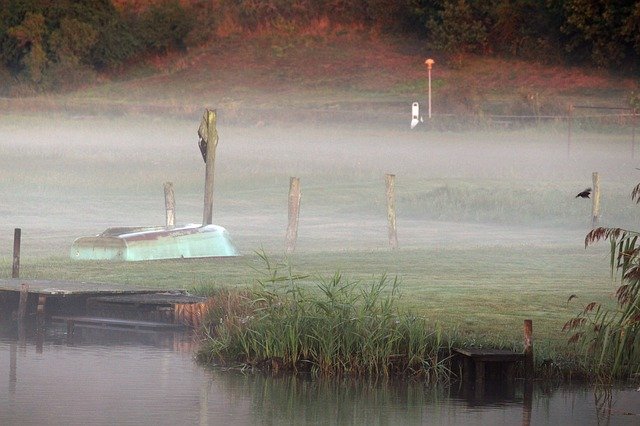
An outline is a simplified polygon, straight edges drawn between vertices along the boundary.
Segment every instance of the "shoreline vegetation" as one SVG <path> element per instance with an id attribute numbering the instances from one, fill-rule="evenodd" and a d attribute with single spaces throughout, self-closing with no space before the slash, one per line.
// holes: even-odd
<path id="1" fill-rule="evenodd" d="M 383 275 L 364 283 L 350 280 L 338 272 L 328 279 L 317 278 L 312 286 L 299 284 L 309 276 L 295 274 L 286 261 L 274 262 L 264 253 L 257 253 L 265 266 L 253 289 L 237 289 L 219 288 L 212 291 L 207 315 L 200 333 L 202 343 L 196 359 L 203 364 L 261 371 L 272 373 L 310 374 L 316 377 L 331 378 L 392 378 L 419 379 L 431 384 L 442 383 L 460 379 L 458 366 L 451 351 L 455 347 L 469 347 L 513 350 L 520 353 L 523 349 L 522 343 L 505 341 L 501 343 L 472 336 L 464 336 L 454 331 L 445 332 L 439 323 L 430 323 L 426 318 L 399 307 L 397 303 L 401 296 L 398 279 Z M 604 383 L 619 380 L 638 381 L 638 362 L 629 362 L 622 366 L 602 355 L 602 345 L 587 347 L 589 342 L 579 344 L 567 334 L 563 344 L 550 345 L 544 341 L 534 342 L 535 379 L 552 380 L 582 380 Z M 524 377 L 521 369 L 516 377 Z"/>

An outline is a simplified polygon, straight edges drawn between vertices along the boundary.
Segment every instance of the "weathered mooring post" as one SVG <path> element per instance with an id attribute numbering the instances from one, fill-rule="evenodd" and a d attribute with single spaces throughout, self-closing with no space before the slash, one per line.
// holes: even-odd
<path id="1" fill-rule="evenodd" d="M 395 196 L 395 175 L 391 174 L 385 174 L 386 192 L 387 205 L 388 227 L 388 231 L 389 243 L 392 249 L 396 249 L 398 246 L 396 223 Z"/>
<path id="2" fill-rule="evenodd" d="M 214 168 L 216 149 L 218 142 L 218 135 L 216 127 L 217 118 L 217 114 L 216 110 L 207 109 L 200 124 L 198 131 L 199 139 L 199 146 L 206 165 L 205 170 L 204 212 L 203 213 L 203 226 L 208 225 L 213 223 L 213 200 L 214 178 Z"/>
<path id="3" fill-rule="evenodd" d="M 286 253 L 292 253 L 295 249 L 297 239 L 299 218 L 301 195 L 300 180 L 296 177 L 290 177 L 290 184 L 288 200 L 288 225 L 286 235 L 285 247 Z"/>
<path id="4" fill-rule="evenodd" d="M 14 228 L 13 255 L 12 278 L 19 278 L 20 260 L 21 233 L 21 228 Z"/>
<path id="5" fill-rule="evenodd" d="M 17 316 L 17 321 L 22 321 L 25 316 L 27 308 L 29 285 L 25 283 L 21 283 L 19 302 Z"/>
<path id="6" fill-rule="evenodd" d="M 528 319 L 524 321 L 524 372 L 525 380 L 529 380 L 533 379 L 534 375 L 534 354 L 533 349 L 532 326 L 532 320 Z"/>
<path id="7" fill-rule="evenodd" d="M 44 326 L 45 322 L 45 314 L 46 314 L 45 310 L 46 298 L 47 298 L 45 294 L 39 294 L 38 298 L 38 302 L 37 306 L 36 315 L 38 326 L 40 327 Z"/>
<path id="8" fill-rule="evenodd" d="M 592 205 L 592 228 L 598 227 L 600 216 L 600 180 L 598 172 L 593 172 L 592 175 L 593 192 Z"/>
<path id="9" fill-rule="evenodd" d="M 164 185 L 165 205 L 166 215 L 166 228 L 175 228 L 175 203 L 173 183 L 171 182 L 165 182 Z"/>

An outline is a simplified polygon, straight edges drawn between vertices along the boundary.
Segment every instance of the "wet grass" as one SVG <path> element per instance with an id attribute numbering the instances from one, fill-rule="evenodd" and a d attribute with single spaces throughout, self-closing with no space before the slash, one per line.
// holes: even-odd
<path id="1" fill-rule="evenodd" d="M 336 270 L 351 281 L 367 282 L 384 274 L 399 278 L 397 304 L 402 310 L 422 316 L 431 324 L 440 323 L 445 331 L 458 334 L 461 338 L 479 341 L 492 341 L 504 344 L 520 344 L 523 319 L 534 319 L 535 339 L 563 344 L 567 337 L 561 330 L 564 323 L 581 308 L 581 304 L 596 299 L 608 301 L 614 290 L 608 271 L 608 255 L 603 246 L 587 249 L 562 246 L 538 247 L 488 247 L 453 249 L 410 249 L 391 252 L 387 250 L 299 253 L 288 259 L 295 274 L 310 276 L 299 281 L 299 285 L 312 287 L 318 279 L 328 280 Z M 261 276 L 256 270 L 262 266 L 261 258 L 254 253 L 239 258 L 137 262 L 78 262 L 59 257 L 41 258 L 24 257 L 21 263 L 21 276 L 25 278 L 52 279 L 125 284 L 131 286 L 149 286 L 163 289 L 184 288 L 202 293 L 219 287 L 249 289 Z M 11 276 L 11 259 L 3 258 L 0 262 L 2 276 Z M 573 293 L 579 298 L 566 302 Z M 278 253 L 270 253 L 271 257 L 278 259 Z"/>

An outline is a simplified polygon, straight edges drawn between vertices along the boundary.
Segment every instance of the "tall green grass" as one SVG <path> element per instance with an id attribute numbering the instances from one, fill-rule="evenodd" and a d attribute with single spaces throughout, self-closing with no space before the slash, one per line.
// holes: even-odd
<path id="1" fill-rule="evenodd" d="M 586 238 L 587 245 L 603 239 L 608 239 L 610 243 L 612 277 L 619 271 L 620 275 L 620 285 L 615 293 L 617 305 L 614 309 L 595 301 L 589 303 L 574 317 L 565 324 L 564 329 L 572 333 L 569 342 L 576 344 L 586 364 L 598 375 L 605 378 L 618 378 L 623 377 L 636 378 L 640 377 L 640 248 L 637 244 L 640 233 L 619 228 L 596 228 L 589 233 Z M 640 200 L 640 184 L 634 189 L 632 197 L 636 200 Z"/>
<path id="2" fill-rule="evenodd" d="M 440 327 L 430 327 L 423 317 L 399 313 L 396 304 L 399 297 L 398 280 L 383 275 L 378 279 L 366 284 L 350 280 L 338 273 L 327 279 L 320 279 L 313 284 L 305 286 L 300 281 L 307 276 L 293 274 L 289 268 L 282 274 L 283 263 L 271 263 L 265 255 L 266 272 L 252 291 L 243 293 L 223 291 L 214 297 L 207 326 L 207 336 L 198 356 L 200 360 L 208 362 L 237 363 L 274 371 L 310 372 L 321 376 L 387 377 L 393 375 L 420 377 L 430 381 L 437 381 L 448 377 L 446 364 L 447 344 Z"/>

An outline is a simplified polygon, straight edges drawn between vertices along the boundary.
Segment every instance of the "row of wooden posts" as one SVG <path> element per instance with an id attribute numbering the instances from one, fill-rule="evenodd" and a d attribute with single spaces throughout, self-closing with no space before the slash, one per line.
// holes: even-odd
<path id="1" fill-rule="evenodd" d="M 289 253 L 294 252 L 297 238 L 300 208 L 301 194 L 300 180 L 296 177 L 291 177 L 290 182 L 288 202 L 288 223 L 285 246 L 286 252 Z M 388 234 L 389 244 L 392 249 L 397 249 L 398 245 L 396 218 L 395 185 L 395 174 L 385 174 L 388 228 Z M 592 213 L 591 217 L 592 227 L 598 227 L 600 216 L 600 178 L 598 172 L 592 172 L 593 191 L 592 196 Z"/>
<path id="2" fill-rule="evenodd" d="M 295 249 L 297 239 L 301 198 L 301 186 L 299 177 L 291 177 L 290 181 L 288 201 L 288 223 L 285 241 L 285 248 L 287 253 L 292 253 Z M 395 174 L 385 174 L 385 178 L 389 244 L 392 249 L 396 249 L 398 245 L 396 218 L 395 187 Z M 167 181 L 164 186 L 166 221 L 167 228 L 173 228 L 175 224 L 175 201 L 173 183 Z M 593 188 L 592 197 L 592 213 L 591 217 L 592 227 L 598 226 L 600 218 L 600 177 L 598 172 L 592 172 L 592 179 Z M 21 228 L 14 228 L 12 279 L 19 277 L 20 262 Z"/>
<path id="3" fill-rule="evenodd" d="M 290 182 L 288 202 L 288 223 L 285 241 L 285 249 L 287 253 L 292 253 L 295 249 L 297 239 L 301 196 L 301 189 L 299 177 L 291 177 Z M 388 235 L 390 247 L 395 250 L 398 246 L 396 222 L 395 191 L 395 175 L 391 174 L 385 174 L 387 208 L 388 230 Z"/>

